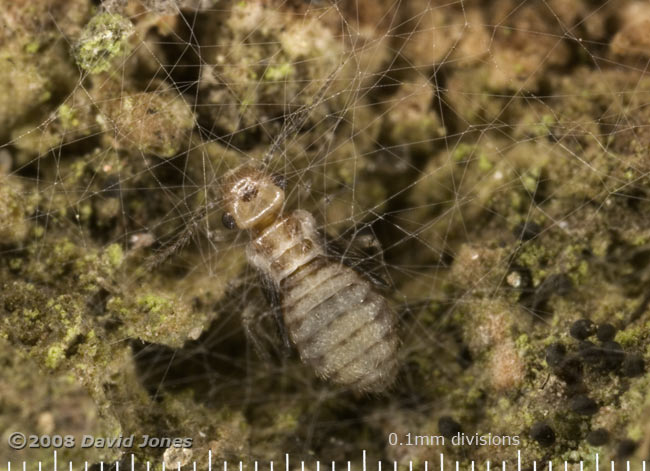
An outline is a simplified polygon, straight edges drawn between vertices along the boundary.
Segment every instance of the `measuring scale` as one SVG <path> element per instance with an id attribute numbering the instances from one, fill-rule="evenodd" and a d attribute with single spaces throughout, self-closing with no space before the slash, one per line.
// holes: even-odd
<path id="1" fill-rule="evenodd" d="M 532 467 L 521 468 L 529 464 L 522 457 L 521 450 L 517 450 L 516 465 L 507 466 L 506 462 L 494 463 L 487 461 L 480 463 L 474 461 L 461 465 L 459 461 L 446 462 L 444 454 L 439 454 L 439 458 L 414 465 L 412 461 L 404 462 L 374 461 L 366 457 L 366 450 L 362 450 L 360 466 L 347 461 L 342 470 L 353 471 L 398 471 L 408 469 L 408 471 L 458 471 L 462 470 L 474 471 L 480 469 L 487 471 L 495 468 L 500 471 L 530 469 L 544 471 L 553 471 L 554 467 L 553 461 L 532 461 Z M 164 461 L 140 463 L 136 464 L 134 454 L 130 458 L 130 466 L 121 467 L 119 462 L 99 463 L 99 471 L 128 471 L 160 469 L 164 470 L 225 471 L 234 468 L 239 471 L 247 470 L 262 471 L 290 471 L 298 469 L 287 452 L 281 462 L 254 461 L 250 463 L 222 461 L 213 458 L 212 451 L 208 451 L 208 466 L 197 466 L 196 460 L 181 466 L 180 462 L 173 466 L 166 465 Z M 620 470 L 621 466 L 616 467 L 616 461 L 602 462 L 597 452 L 593 457 L 593 466 L 584 466 L 584 461 L 569 464 L 566 460 L 555 464 L 565 471 L 573 470 L 580 471 L 605 471 L 609 467 L 610 471 Z M 57 451 L 53 451 L 53 467 L 51 471 L 66 471 L 97 469 L 97 464 L 88 463 L 58 462 Z M 311 462 L 300 460 L 300 471 L 335 471 L 342 468 L 336 462 L 322 463 L 318 460 Z M 7 471 L 49 471 L 41 462 L 17 462 L 7 461 Z M 632 462 L 625 460 L 625 471 L 646 471 L 646 460 Z"/>

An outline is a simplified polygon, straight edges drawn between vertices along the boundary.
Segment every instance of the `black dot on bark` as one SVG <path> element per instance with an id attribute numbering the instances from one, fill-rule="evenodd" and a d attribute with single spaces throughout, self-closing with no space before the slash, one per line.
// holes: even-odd
<path id="1" fill-rule="evenodd" d="M 516 226 L 513 232 L 516 237 L 521 240 L 526 241 L 533 239 L 541 233 L 542 229 L 540 225 L 531 221 L 527 221 L 529 222 L 522 223 Z"/>
<path id="2" fill-rule="evenodd" d="M 601 446 L 606 444 L 609 440 L 609 432 L 603 428 L 598 428 L 600 429 L 595 429 L 589 432 L 586 438 L 588 443 L 593 446 Z"/>
<path id="3" fill-rule="evenodd" d="M 541 446 L 546 447 L 551 446 L 555 441 L 555 432 L 547 423 L 543 422 L 537 422 L 532 426 L 530 430 L 530 434 L 531 438 L 538 442 Z"/>
<path id="4" fill-rule="evenodd" d="M 643 357 L 637 354 L 628 354 L 623 362 L 622 369 L 623 375 L 630 377 L 634 377 L 639 376 L 643 374 L 645 370 L 645 363 Z"/>
<path id="5" fill-rule="evenodd" d="M 613 340 L 616 334 L 616 328 L 612 324 L 608 323 L 603 324 L 599 325 L 596 334 L 598 339 L 602 342 Z"/>
<path id="6" fill-rule="evenodd" d="M 560 365 L 566 354 L 566 348 L 563 343 L 555 342 L 547 347 L 545 350 L 546 356 L 546 361 L 548 365 L 552 367 L 556 367 Z"/>
<path id="7" fill-rule="evenodd" d="M 591 320 L 587 319 L 579 319 L 572 324 L 569 332 L 571 336 L 579 340 L 584 340 L 593 335 L 596 331 L 595 324 Z"/>
<path id="8" fill-rule="evenodd" d="M 579 358 L 572 355 L 573 356 L 568 356 L 561 361 L 558 367 L 554 368 L 554 373 L 563 381 L 568 384 L 574 384 L 578 382 L 582 379 L 583 370 L 583 366 Z"/>
<path id="9" fill-rule="evenodd" d="M 627 458 L 634 454 L 638 445 L 637 442 L 630 439 L 623 439 L 619 444 L 617 448 L 617 456 L 621 458 Z"/>
<path id="10" fill-rule="evenodd" d="M 596 402 L 592 399 L 585 395 L 577 395 L 571 399 L 570 404 L 570 409 L 574 412 L 581 415 L 592 415 L 596 413 L 599 408 Z"/>
<path id="11" fill-rule="evenodd" d="M 444 437 L 450 439 L 458 434 L 462 431 L 461 427 L 459 423 L 449 416 L 442 416 L 438 421 L 438 429 L 440 434 Z"/>
<path id="12" fill-rule="evenodd" d="M 605 370 L 616 370 L 620 367 L 623 362 L 625 358 L 625 354 L 621 346 L 618 342 L 612 341 L 607 341 L 602 343 L 602 348 L 604 356 L 603 366 Z"/>
<path id="13" fill-rule="evenodd" d="M 603 356 L 603 352 L 601 348 L 597 346 L 592 342 L 588 341 L 584 341 L 580 343 L 579 350 L 579 354 L 584 363 L 588 365 L 596 365 L 601 362 Z"/>

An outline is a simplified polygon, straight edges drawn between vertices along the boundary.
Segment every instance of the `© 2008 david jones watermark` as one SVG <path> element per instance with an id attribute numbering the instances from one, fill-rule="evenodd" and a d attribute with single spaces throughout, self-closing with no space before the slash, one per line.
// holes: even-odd
<path id="1" fill-rule="evenodd" d="M 114 437 L 96 437 L 92 435 L 84 435 L 80 437 L 69 435 L 26 435 L 20 432 L 15 432 L 9 435 L 8 442 L 9 447 L 15 450 L 20 450 L 26 448 L 50 448 L 54 449 L 63 448 L 122 448 L 126 449 L 141 448 L 192 448 L 193 439 L 189 437 L 154 437 L 146 434 L 138 437 L 131 435 L 125 437 L 121 435 Z"/>

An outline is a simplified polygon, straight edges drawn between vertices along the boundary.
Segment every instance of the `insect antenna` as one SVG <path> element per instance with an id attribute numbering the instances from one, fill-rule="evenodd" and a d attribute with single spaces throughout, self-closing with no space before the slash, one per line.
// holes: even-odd
<path id="1" fill-rule="evenodd" d="M 201 229 L 201 224 L 212 210 L 218 207 L 222 202 L 218 192 L 219 182 L 215 181 L 204 184 L 202 190 L 204 203 L 197 209 L 193 209 L 187 203 L 187 198 L 182 199 L 176 206 L 176 209 L 183 207 L 187 209 L 187 214 L 191 215 L 187 221 L 183 216 L 184 223 L 184 227 L 178 234 L 162 245 L 158 251 L 148 258 L 144 265 L 148 271 L 162 264 L 182 248 L 188 244 L 191 238 L 197 235 L 200 231 L 204 231 L 209 237 L 210 231 L 206 221 L 206 227 Z M 192 136 L 192 147 L 197 148 L 202 145 L 201 139 L 205 136 L 199 138 Z M 203 174 L 207 176 L 208 172 L 206 165 L 207 158 L 204 152 L 201 152 L 203 163 Z M 227 142 L 217 137 L 211 136 L 209 138 L 218 141 L 227 146 L 231 145 Z M 198 131 L 202 135 L 209 131 L 199 126 Z M 246 159 L 242 156 L 242 162 Z M 195 139 L 199 139 L 198 143 Z"/>
<path id="2" fill-rule="evenodd" d="M 273 140 L 263 157 L 262 164 L 265 168 L 269 165 L 278 149 L 285 143 L 288 138 L 298 131 L 305 124 L 313 109 L 321 105 L 327 99 L 331 99 L 345 92 L 340 91 L 326 98 L 327 92 L 348 59 L 343 59 L 327 77 L 314 96 L 312 103 L 304 105 L 294 112 L 288 114 L 281 130 Z M 155 254 L 145 263 L 145 268 L 151 270 L 164 262 L 184 246 L 188 244 L 191 238 L 199 232 L 201 222 L 207 215 L 209 211 L 219 205 L 219 200 L 207 202 L 191 217 L 182 233 L 170 243 Z M 199 126 L 199 132 L 213 134 L 208 130 Z"/>
<path id="3" fill-rule="evenodd" d="M 148 271 L 160 265 L 172 256 L 189 242 L 191 238 L 199 232 L 201 221 L 208 215 L 209 211 L 216 207 L 220 204 L 220 200 L 216 200 L 207 203 L 201 207 L 201 209 L 195 212 L 187 223 L 185 228 L 178 237 L 174 239 L 146 261 L 145 267 Z"/>

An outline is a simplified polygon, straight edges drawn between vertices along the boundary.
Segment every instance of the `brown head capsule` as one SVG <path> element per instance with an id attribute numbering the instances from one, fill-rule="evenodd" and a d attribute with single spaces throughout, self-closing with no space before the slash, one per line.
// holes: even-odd
<path id="1" fill-rule="evenodd" d="M 328 257 L 318 234 L 315 220 L 310 213 L 299 209 L 285 216 L 282 211 L 285 197 L 284 190 L 277 180 L 262 170 L 250 165 L 242 165 L 226 175 L 222 186 L 223 198 L 227 215 L 223 218 L 233 227 L 250 230 L 252 237 L 247 249 L 247 260 L 269 280 L 280 295 L 284 327 L 303 361 L 311 366 L 318 376 L 356 391 L 369 392 L 381 392 L 394 381 L 398 367 L 397 352 L 399 342 L 396 330 L 396 316 L 385 298 L 377 292 L 368 280 L 352 269 Z"/>

